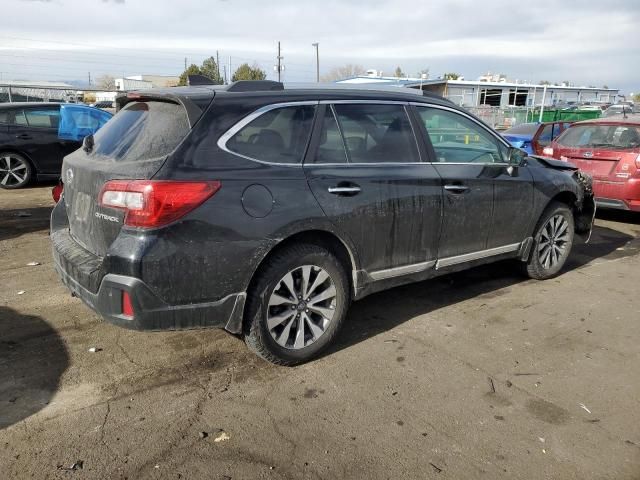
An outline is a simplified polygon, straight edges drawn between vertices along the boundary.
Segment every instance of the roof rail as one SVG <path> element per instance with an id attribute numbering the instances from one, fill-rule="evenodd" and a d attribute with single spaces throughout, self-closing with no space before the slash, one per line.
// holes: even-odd
<path id="1" fill-rule="evenodd" d="M 269 80 L 241 80 L 232 83 L 225 88 L 226 91 L 231 92 L 267 91 L 275 91 L 284 90 L 284 86 L 283 83 Z"/>

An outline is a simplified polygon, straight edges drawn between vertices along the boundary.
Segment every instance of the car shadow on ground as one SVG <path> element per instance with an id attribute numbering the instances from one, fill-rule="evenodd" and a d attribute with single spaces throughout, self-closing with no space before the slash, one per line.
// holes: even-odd
<path id="1" fill-rule="evenodd" d="M 608 209 L 598 209 L 595 216 L 599 219 L 606 220 L 623 223 L 631 224 L 640 225 L 640 212 L 635 212 L 622 210 Z"/>
<path id="2" fill-rule="evenodd" d="M 509 294 L 509 287 L 529 280 L 520 270 L 521 265 L 516 261 L 503 261 L 396 288 L 370 296 L 353 304 L 349 312 L 344 326 L 335 343 L 325 354 L 326 356 L 385 332 L 417 316 L 423 315 L 475 297 L 485 298 L 488 304 L 492 298 Z M 614 259 L 634 255 L 640 253 L 640 240 L 632 236 L 609 228 L 596 226 L 589 244 L 579 243 L 575 245 L 563 273 L 582 268 L 589 263 L 600 258 Z"/>
<path id="3" fill-rule="evenodd" d="M 56 393 L 62 376 L 69 364 L 69 356 L 63 340 L 47 322 L 38 316 L 24 315 L 9 307 L 0 305 L 0 431 L 19 422 L 45 408 Z"/>
<path id="4" fill-rule="evenodd" d="M 18 237 L 30 233 L 43 230 L 48 230 L 52 206 L 44 206 L 42 207 L 15 209 L 0 209 L 0 241 Z"/>

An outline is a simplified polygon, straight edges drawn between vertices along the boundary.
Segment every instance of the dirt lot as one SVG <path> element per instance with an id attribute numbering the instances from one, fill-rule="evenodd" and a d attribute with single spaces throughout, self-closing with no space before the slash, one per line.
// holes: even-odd
<path id="1" fill-rule="evenodd" d="M 376 294 L 354 305 L 338 345 L 319 360 L 294 368 L 273 367 L 250 354 L 240 339 L 218 330 L 163 333 L 132 332 L 107 325 L 67 292 L 53 272 L 47 233 L 51 187 L 38 187 L 16 192 L 0 191 L 0 478 L 208 478 L 212 479 L 291 478 L 468 478 L 639 479 L 640 475 L 640 305 L 640 216 L 612 213 L 600 214 L 591 245 L 577 245 L 566 274 L 547 282 L 528 281 L 514 272 L 512 263 L 504 263 Z"/>

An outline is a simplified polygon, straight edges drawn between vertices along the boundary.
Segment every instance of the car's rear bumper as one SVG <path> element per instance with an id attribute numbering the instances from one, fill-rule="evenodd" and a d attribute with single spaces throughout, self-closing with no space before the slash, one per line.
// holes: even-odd
<path id="1" fill-rule="evenodd" d="M 126 328 L 140 330 L 171 330 L 213 327 L 224 328 L 234 333 L 241 333 L 242 315 L 244 307 L 245 293 L 232 294 L 214 302 L 180 305 L 169 305 L 156 295 L 143 280 L 125 275 L 107 274 L 100 278 L 99 269 L 100 258 L 83 249 L 73 239 L 67 230 L 59 230 L 51 233 L 55 268 L 64 284 L 86 304 L 109 322 Z M 123 315 L 122 297 L 124 291 L 130 295 L 134 316 Z"/>
<path id="2" fill-rule="evenodd" d="M 623 181 L 609 181 L 594 179 L 593 186 L 596 203 L 600 208 L 609 208 L 636 211 L 640 211 L 640 179 L 633 178 Z"/>

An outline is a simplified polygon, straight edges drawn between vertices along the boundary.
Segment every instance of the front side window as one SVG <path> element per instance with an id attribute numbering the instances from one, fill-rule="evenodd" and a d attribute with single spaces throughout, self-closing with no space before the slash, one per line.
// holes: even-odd
<path id="1" fill-rule="evenodd" d="M 23 112 L 26 116 L 27 123 L 30 127 L 53 128 L 58 128 L 60 117 L 60 113 L 58 109 L 27 109 Z"/>
<path id="2" fill-rule="evenodd" d="M 316 105 L 298 105 L 276 108 L 265 112 L 243 127 L 226 142 L 226 148 L 232 152 L 254 159 L 268 162 L 293 164 L 301 162 L 305 152 L 310 135 Z"/>
<path id="3" fill-rule="evenodd" d="M 416 107 L 420 117 L 427 131 L 430 140 L 435 152 L 437 162 L 456 163 L 506 163 L 508 154 L 508 147 L 502 144 L 481 126 L 460 114 L 446 110 L 428 107 Z"/>
<path id="4" fill-rule="evenodd" d="M 420 161 L 415 139 L 407 113 L 403 105 L 393 104 L 335 104 L 334 108 L 343 136 L 350 163 L 414 163 Z"/>

